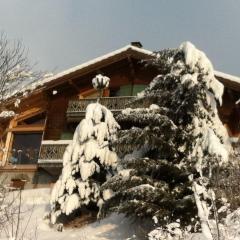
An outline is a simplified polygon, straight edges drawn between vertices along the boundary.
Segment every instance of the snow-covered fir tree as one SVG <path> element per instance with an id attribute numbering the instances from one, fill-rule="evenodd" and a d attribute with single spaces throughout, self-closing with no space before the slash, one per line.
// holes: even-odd
<path id="1" fill-rule="evenodd" d="M 115 194 L 103 204 L 102 215 L 114 211 L 138 218 L 153 218 L 155 225 L 167 226 L 171 223 L 176 223 L 179 228 L 199 222 L 204 233 L 210 239 L 209 233 L 208 218 L 211 213 L 209 202 L 212 197 L 210 193 L 209 179 L 216 166 L 221 166 L 227 163 L 230 149 L 227 133 L 218 116 L 217 109 L 217 104 L 221 104 L 224 87 L 215 77 L 212 64 L 203 52 L 195 48 L 193 44 L 185 41 L 179 48 L 165 50 L 158 52 L 153 60 L 149 61 L 148 65 L 158 69 L 159 74 L 143 92 L 139 94 L 137 100 L 132 103 L 132 108 L 126 109 L 116 118 L 122 128 L 118 134 L 118 139 L 115 143 L 116 151 L 122 159 L 122 168 L 117 175 L 110 179 L 101 188 L 105 190 L 110 189 Z M 134 108 L 134 105 L 141 106 L 145 106 L 141 108 Z"/>
<path id="2" fill-rule="evenodd" d="M 117 155 L 109 145 L 109 143 L 115 139 L 116 132 L 119 127 L 112 114 L 106 107 L 98 103 L 92 103 L 87 106 L 85 118 L 80 122 L 75 131 L 72 143 L 66 148 L 63 158 L 63 166 L 62 173 L 55 185 L 52 191 L 51 200 L 52 209 L 51 214 L 51 222 L 54 223 L 58 220 L 60 216 L 69 215 L 84 206 L 92 205 L 93 206 L 101 207 L 103 201 L 108 199 L 111 195 L 111 192 L 107 190 L 102 192 L 100 190 L 100 186 L 105 182 L 108 177 L 112 175 L 117 165 Z M 95 79 L 94 82 L 96 85 Z"/>

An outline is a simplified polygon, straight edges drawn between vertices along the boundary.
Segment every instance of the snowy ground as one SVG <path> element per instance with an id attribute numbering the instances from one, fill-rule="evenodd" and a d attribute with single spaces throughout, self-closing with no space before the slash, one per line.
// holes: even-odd
<path id="1" fill-rule="evenodd" d="M 133 235 L 134 227 L 127 219 L 120 215 L 113 215 L 99 222 L 93 223 L 79 229 L 68 229 L 61 232 L 49 227 L 47 223 L 43 220 L 43 216 L 49 211 L 49 207 L 50 189 L 36 189 L 32 190 L 24 190 L 22 193 L 22 199 L 23 204 L 22 209 L 28 209 L 24 215 L 23 213 L 23 218 L 21 222 L 22 226 L 21 230 L 22 232 L 25 227 L 32 213 L 25 235 L 26 239 L 33 239 L 42 240 L 53 239 L 58 240 L 67 239 L 90 240 L 110 240 L 119 240 L 126 239 Z M 9 239 L 7 238 L 0 237 L 0 239 Z"/>
<path id="2" fill-rule="evenodd" d="M 67 239 L 74 240 L 126 240 L 133 235 L 137 230 L 136 225 L 132 224 L 129 220 L 122 215 L 117 215 L 115 214 L 101 221 L 90 224 L 78 229 L 71 229 L 69 228 L 62 231 L 64 232 L 58 232 L 55 228 L 50 228 L 46 220 L 43 220 L 44 215 L 49 212 L 50 207 L 49 203 L 50 197 L 50 189 L 40 189 L 26 190 L 22 191 L 22 202 L 21 211 L 23 212 L 18 237 L 17 239 L 27 240 L 50 240 L 48 239 L 61 240 Z M 240 208 L 227 216 L 225 227 L 222 225 L 219 226 L 222 233 L 224 233 L 220 239 L 223 240 L 240 240 Z M 207 240 L 202 234 L 195 234 L 187 238 L 187 240 Z M 3 230 L 0 233 L 0 240 L 16 240 L 13 238 L 9 238 L 3 237 Z M 26 231 L 23 239 L 19 238 L 26 227 Z M 11 225 L 9 229 L 11 232 Z"/>

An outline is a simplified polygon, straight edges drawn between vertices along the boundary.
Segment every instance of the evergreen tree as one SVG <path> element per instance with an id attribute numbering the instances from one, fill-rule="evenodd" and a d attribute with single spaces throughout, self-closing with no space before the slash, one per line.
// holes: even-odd
<path id="1" fill-rule="evenodd" d="M 129 109 L 125 109 L 116 119 L 122 127 L 118 134 L 118 138 L 114 145 L 121 159 L 122 169 L 112 178 L 102 185 L 102 189 L 111 189 L 114 193 L 112 197 L 104 203 L 101 213 L 103 215 L 114 211 L 138 218 L 153 218 L 156 223 L 166 225 L 175 221 L 180 221 L 180 226 L 185 226 L 191 222 L 201 220 L 199 215 L 200 207 L 207 208 L 209 182 L 207 177 L 214 171 L 215 166 L 220 166 L 228 161 L 229 146 L 227 133 L 217 114 L 217 100 L 221 105 L 221 99 L 224 89 L 222 84 L 215 78 L 212 65 L 204 53 L 195 48 L 191 43 L 185 42 L 177 49 L 169 49 L 158 52 L 153 60 L 147 62 L 147 66 L 157 68 L 159 73 L 144 91 L 140 93 Z M 145 106 L 140 108 L 134 108 L 134 106 Z"/>
<path id="2" fill-rule="evenodd" d="M 51 196 L 51 203 L 52 207 L 51 216 L 51 222 L 54 223 L 58 220 L 60 216 L 69 215 L 76 210 L 80 209 L 84 206 L 90 206 L 101 207 L 102 203 L 111 196 L 111 192 L 107 190 L 102 192 L 100 191 L 100 187 L 113 172 L 117 164 L 117 155 L 109 145 L 109 143 L 115 139 L 116 132 L 119 127 L 112 114 L 106 107 L 98 103 L 88 104 L 85 118 L 80 123 L 75 131 L 72 143 L 66 148 L 63 158 L 63 167 L 61 176 L 54 186 Z M 98 76 L 92 80 L 96 84 L 97 79 L 101 84 L 104 76 Z"/>

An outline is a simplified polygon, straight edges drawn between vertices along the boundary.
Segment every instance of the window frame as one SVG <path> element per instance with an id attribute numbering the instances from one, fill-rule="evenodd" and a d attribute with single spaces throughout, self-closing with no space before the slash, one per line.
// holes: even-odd
<path id="1" fill-rule="evenodd" d="M 39 108 L 32 108 L 34 109 L 27 110 L 27 111 L 20 114 L 15 117 L 10 121 L 9 126 L 7 130 L 7 135 L 5 143 L 5 152 L 2 158 L 2 161 L 1 166 L 7 166 L 5 167 L 13 166 L 18 169 L 18 168 L 21 169 L 26 167 L 29 168 L 36 168 L 37 163 L 35 164 L 12 164 L 10 161 L 10 157 L 13 145 L 14 134 L 15 132 L 20 133 L 35 133 L 40 132 L 42 133 L 42 137 L 41 142 L 43 139 L 44 133 L 45 131 L 47 118 L 47 114 L 46 110 Z M 45 113 L 45 119 L 43 124 L 39 124 L 21 125 L 18 126 L 18 122 L 19 122 L 37 115 L 42 114 L 40 113 Z M 41 148 L 41 144 L 40 143 L 40 147 L 39 152 Z"/>
<path id="2" fill-rule="evenodd" d="M 15 164 L 11 162 L 11 158 L 12 154 L 11 153 L 13 150 L 14 140 L 15 134 L 23 134 L 21 135 L 27 134 L 25 135 L 30 134 L 41 134 L 41 136 L 39 148 L 39 152 L 40 152 L 42 139 L 43 137 L 43 133 L 45 132 L 41 131 L 23 131 L 25 132 L 19 131 L 12 131 L 12 137 L 11 148 L 11 152 L 9 152 L 9 154 L 8 161 L 9 165 L 18 166 L 16 167 L 20 166 L 24 166 L 37 165 L 37 160 L 36 163 L 22 164 L 15 163 L 17 164 Z M 38 154 L 39 156 L 39 153 Z"/>

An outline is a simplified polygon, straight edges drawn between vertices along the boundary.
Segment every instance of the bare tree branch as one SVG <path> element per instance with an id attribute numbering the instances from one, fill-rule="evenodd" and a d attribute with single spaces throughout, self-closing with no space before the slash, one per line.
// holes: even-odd
<path id="1" fill-rule="evenodd" d="M 0 111 L 5 110 L 5 105 L 6 101 L 13 91 L 20 87 L 25 83 L 31 83 L 37 80 L 42 77 L 43 73 L 41 72 L 33 71 L 33 65 L 30 64 L 28 57 L 28 52 L 24 46 L 21 41 L 10 41 L 3 31 L 0 35 Z"/>

